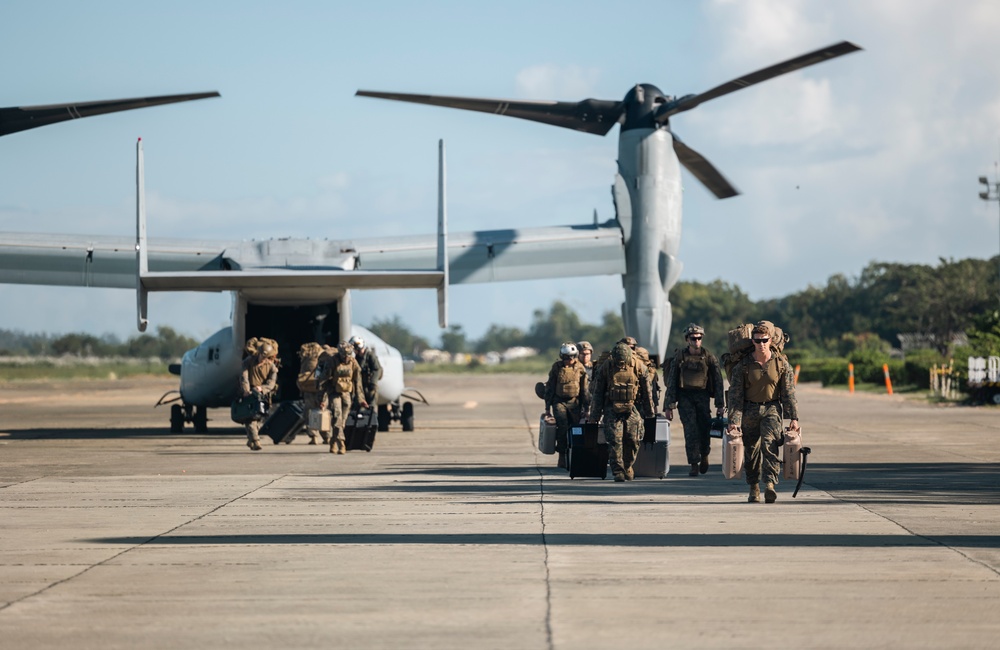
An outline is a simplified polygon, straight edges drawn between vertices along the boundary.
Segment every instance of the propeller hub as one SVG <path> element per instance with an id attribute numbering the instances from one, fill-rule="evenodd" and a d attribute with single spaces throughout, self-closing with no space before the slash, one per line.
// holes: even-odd
<path id="1" fill-rule="evenodd" d="M 666 127 L 666 123 L 658 125 L 655 119 L 656 112 L 662 106 L 669 103 L 672 98 L 668 97 L 657 87 L 651 84 L 637 84 L 626 95 L 623 100 L 624 108 L 624 121 L 621 128 L 622 131 L 641 128 L 648 129 L 661 126 Z"/>

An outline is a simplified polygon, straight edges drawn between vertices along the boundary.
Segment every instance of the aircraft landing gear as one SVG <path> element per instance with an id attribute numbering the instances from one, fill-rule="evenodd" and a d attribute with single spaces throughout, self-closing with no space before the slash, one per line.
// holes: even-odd
<path id="1" fill-rule="evenodd" d="M 204 433 L 208 431 L 208 421 L 207 408 L 203 406 L 194 406 L 182 403 L 173 403 L 170 407 L 170 433 L 183 433 L 186 423 L 192 423 L 195 432 Z M 167 403 L 180 401 L 179 397 L 165 401 L 165 398 L 172 393 L 166 393 L 155 406 L 159 406 Z"/>
<path id="2" fill-rule="evenodd" d="M 170 424 L 170 429 L 171 433 L 179 433 L 183 432 L 185 421 L 185 419 L 182 407 L 178 404 L 171 405 Z"/>
<path id="3" fill-rule="evenodd" d="M 401 423 L 404 432 L 412 432 L 414 429 L 414 410 L 412 402 L 407 402 L 402 405 Z"/>
<path id="4" fill-rule="evenodd" d="M 409 432 L 414 430 L 414 408 L 412 402 L 408 402 L 400 404 L 398 401 L 390 404 L 378 406 L 378 431 L 388 431 L 392 421 L 397 421 L 401 423 L 403 431 Z"/>

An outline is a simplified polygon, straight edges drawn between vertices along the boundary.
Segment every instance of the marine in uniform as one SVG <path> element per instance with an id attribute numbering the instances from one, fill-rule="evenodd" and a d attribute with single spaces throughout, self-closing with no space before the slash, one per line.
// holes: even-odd
<path id="1" fill-rule="evenodd" d="M 651 393 L 651 397 L 654 414 L 659 410 L 659 402 L 662 390 L 656 365 L 652 361 L 647 349 L 637 345 L 633 350 L 639 361 L 646 366 L 650 377 Z"/>
<path id="2" fill-rule="evenodd" d="M 313 410 L 328 411 L 329 399 L 326 391 L 323 386 L 324 376 L 323 364 L 327 354 L 321 344 L 311 342 L 302 345 L 298 353 L 300 360 L 300 370 L 297 380 L 297 385 L 303 398 L 303 406 L 308 418 L 308 413 Z M 316 428 L 307 425 L 307 432 L 310 440 L 308 444 L 317 445 L 321 439 L 324 444 L 329 444 L 330 438 L 330 430 L 324 427 Z"/>
<path id="3" fill-rule="evenodd" d="M 633 466 L 638 452 L 643 433 L 643 418 L 653 416 L 648 371 L 625 343 L 617 343 L 613 349 L 609 360 L 595 370 L 593 397 L 590 413 L 590 419 L 603 418 L 603 431 L 608 444 L 612 471 L 616 482 L 632 480 L 634 476 Z"/>
<path id="4" fill-rule="evenodd" d="M 567 342 L 560 346 L 560 360 L 555 362 L 551 367 L 545 389 L 545 415 L 554 415 L 556 422 L 556 449 L 558 456 L 557 466 L 566 469 L 569 438 L 569 428 L 579 422 L 589 407 L 588 377 L 585 368 L 578 358 L 579 351 L 575 343 Z"/>
<path id="5" fill-rule="evenodd" d="M 245 397 L 255 392 L 259 399 L 268 404 L 276 388 L 277 382 L 278 368 L 276 356 L 276 350 L 271 343 L 265 342 L 259 345 L 256 352 L 246 357 L 243 361 L 240 382 L 241 395 Z M 263 421 L 255 420 L 245 424 L 247 439 L 247 446 L 254 451 L 262 450 L 259 437 L 259 432 Z"/>
<path id="6" fill-rule="evenodd" d="M 666 416 L 668 420 L 673 420 L 673 409 L 677 408 L 683 426 L 687 459 L 691 467 L 689 476 L 705 474 L 709 468 L 711 414 L 709 401 L 714 398 L 717 415 L 721 417 L 724 407 L 724 386 L 719 362 L 702 344 L 704 329 L 700 326 L 692 323 L 684 330 L 687 347 L 676 350 L 666 375 Z"/>
<path id="7" fill-rule="evenodd" d="M 377 405 L 378 382 L 381 378 L 383 373 L 381 365 L 374 350 L 366 345 L 362 337 L 356 335 L 351 337 L 350 342 L 354 348 L 356 360 L 361 368 L 362 386 L 365 399 L 369 405 Z"/>
<path id="8" fill-rule="evenodd" d="M 775 332 L 768 321 L 760 321 L 752 331 L 753 351 L 737 362 L 730 377 L 729 402 L 729 431 L 741 429 L 744 445 L 744 465 L 746 480 L 750 487 L 748 502 L 759 502 L 761 498 L 759 484 L 762 480 L 765 485 L 764 501 L 772 504 L 777 498 L 776 489 L 780 468 L 778 449 L 783 437 L 782 418 L 790 419 L 789 429 L 795 431 L 799 429 L 793 370 L 783 354 L 771 349 L 770 341 Z"/>
<path id="9" fill-rule="evenodd" d="M 593 347 L 591 343 L 587 341 L 581 341 L 576 343 L 579 353 L 579 361 L 584 367 L 587 375 L 588 381 L 592 381 L 594 364 L 593 359 Z"/>
<path id="10" fill-rule="evenodd" d="M 330 440 L 330 453 L 342 454 L 346 453 L 346 439 L 344 431 L 346 420 L 353 403 L 357 403 L 364 407 L 368 406 L 362 391 L 361 370 L 354 357 L 354 347 L 347 341 L 343 341 L 339 346 L 336 354 L 332 355 L 326 365 L 326 383 L 330 408 L 332 415 L 332 432 Z"/>

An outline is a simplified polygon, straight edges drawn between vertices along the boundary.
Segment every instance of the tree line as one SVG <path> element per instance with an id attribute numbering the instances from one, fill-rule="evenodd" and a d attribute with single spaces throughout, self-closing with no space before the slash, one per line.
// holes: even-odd
<path id="1" fill-rule="evenodd" d="M 63 335 L 35 334 L 0 329 L 0 356 L 54 356 L 109 357 L 158 358 L 167 360 L 179 358 L 188 350 L 197 346 L 199 341 L 179 333 L 167 326 L 157 327 L 155 334 L 142 334 L 123 341 L 114 335 L 106 334 L 100 337 L 81 333 L 72 333 Z"/>

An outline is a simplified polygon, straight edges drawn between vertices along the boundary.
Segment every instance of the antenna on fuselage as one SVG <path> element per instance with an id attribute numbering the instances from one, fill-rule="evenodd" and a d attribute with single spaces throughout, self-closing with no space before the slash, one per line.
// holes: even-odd
<path id="1" fill-rule="evenodd" d="M 142 141 L 139 137 L 137 144 L 136 186 L 137 190 L 136 203 L 136 287 L 137 309 L 137 327 L 140 332 L 146 331 L 148 324 L 147 312 L 148 306 L 148 294 L 143 284 L 143 276 L 148 273 L 148 259 L 146 225 L 144 182 L 144 166 Z"/>
<path id="2" fill-rule="evenodd" d="M 443 139 L 439 139 L 438 214 L 438 236 L 437 267 L 443 274 L 441 284 L 437 290 L 439 326 L 445 329 L 448 325 L 448 309 L 447 290 L 449 282 L 449 267 L 447 233 L 446 191 L 445 147 Z"/>

